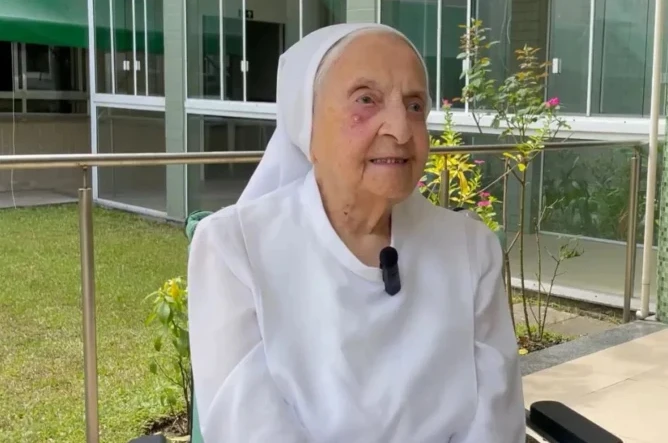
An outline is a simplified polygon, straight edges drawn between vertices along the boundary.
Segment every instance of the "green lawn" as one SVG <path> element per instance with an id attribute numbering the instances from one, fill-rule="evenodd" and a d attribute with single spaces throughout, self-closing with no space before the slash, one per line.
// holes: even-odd
<path id="1" fill-rule="evenodd" d="M 78 221 L 76 205 L 32 209 L 0 209 L 0 281 L 2 286 L 0 300 L 0 440 L 10 442 L 85 442 L 84 428 L 81 297 L 80 292 Z M 187 241 L 179 228 L 144 220 L 138 217 L 114 211 L 96 209 L 94 218 L 96 259 L 98 356 L 101 441 L 125 443 L 138 434 L 144 422 L 165 412 L 159 402 L 159 382 L 148 371 L 148 362 L 152 349 L 151 332 L 143 325 L 149 306 L 142 300 L 166 279 L 186 273 Z"/>

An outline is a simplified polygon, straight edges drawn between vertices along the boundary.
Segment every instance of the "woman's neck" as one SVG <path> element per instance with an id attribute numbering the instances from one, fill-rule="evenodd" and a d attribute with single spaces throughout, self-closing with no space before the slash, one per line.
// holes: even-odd
<path id="1" fill-rule="evenodd" d="M 324 207 L 332 225 L 339 235 L 344 235 L 354 237 L 379 236 L 386 236 L 389 241 L 391 230 L 391 208 L 386 204 L 359 198 L 353 199 L 347 201 L 342 199 L 333 201 L 327 199 L 323 196 Z"/>
<path id="2" fill-rule="evenodd" d="M 365 264 L 375 267 L 378 263 L 378 254 L 382 248 L 389 245 L 391 240 L 391 202 L 377 197 L 358 192 L 343 192 L 337 189 L 332 189 L 319 183 L 319 187 L 325 211 L 334 230 L 352 253 Z"/>

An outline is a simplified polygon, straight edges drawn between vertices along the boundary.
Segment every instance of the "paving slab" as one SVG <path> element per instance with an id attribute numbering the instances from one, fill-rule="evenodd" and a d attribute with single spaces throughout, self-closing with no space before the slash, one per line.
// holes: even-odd
<path id="1" fill-rule="evenodd" d="M 617 328 L 528 355 L 522 359 L 523 373 L 527 374 L 526 363 L 533 359 L 559 354 L 567 360 L 523 376 L 525 406 L 539 400 L 553 400 L 560 401 L 619 437 L 625 442 L 638 443 L 665 442 L 665 430 L 661 425 L 668 409 L 668 330 L 664 325 L 647 322 L 635 322 Z"/>
<path id="2" fill-rule="evenodd" d="M 546 318 L 546 324 L 548 325 L 562 322 L 569 319 L 576 318 L 578 314 L 556 310 L 549 307 Z M 524 311 L 522 303 L 517 303 L 513 305 L 513 311 L 516 323 L 525 323 L 525 318 Z M 527 305 L 527 309 L 530 323 L 533 325 L 537 324 L 535 317 L 538 318 L 538 306 Z M 541 307 L 541 315 L 544 309 L 545 308 Z"/>
<path id="3" fill-rule="evenodd" d="M 615 328 L 617 324 L 592 318 L 583 316 L 577 316 L 557 323 L 551 324 L 547 328 L 549 331 L 569 336 L 578 337 L 586 335 L 600 333 Z"/>

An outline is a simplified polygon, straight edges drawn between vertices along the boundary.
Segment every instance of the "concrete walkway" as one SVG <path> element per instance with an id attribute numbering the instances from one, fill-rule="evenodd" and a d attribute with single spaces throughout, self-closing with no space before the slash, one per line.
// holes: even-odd
<path id="1" fill-rule="evenodd" d="M 609 321 L 602 320 L 572 312 L 564 311 L 550 307 L 545 318 L 546 330 L 552 332 L 572 337 L 578 337 L 593 334 L 600 333 L 614 328 L 618 325 Z M 525 318 L 522 303 L 517 303 L 513 305 L 514 317 L 517 323 L 525 323 Z M 537 306 L 528 306 L 529 321 L 532 326 L 537 324 L 535 318 L 538 318 L 538 311 Z"/>
<path id="2" fill-rule="evenodd" d="M 626 443 L 664 443 L 668 440 L 667 431 L 663 422 L 668 415 L 668 329 L 659 325 L 632 324 L 623 327 L 606 337 L 607 333 L 600 334 L 588 341 L 568 343 L 551 354 L 548 349 L 522 362 L 525 374 L 541 364 L 540 360 L 560 358 L 570 356 L 576 358 L 524 376 L 525 401 L 527 408 L 535 401 L 544 400 L 560 401 L 619 437 Z M 606 348 L 577 357 L 589 348 L 604 347 Z M 635 335 L 641 336 L 622 343 L 610 346 L 611 342 L 618 342 Z"/>

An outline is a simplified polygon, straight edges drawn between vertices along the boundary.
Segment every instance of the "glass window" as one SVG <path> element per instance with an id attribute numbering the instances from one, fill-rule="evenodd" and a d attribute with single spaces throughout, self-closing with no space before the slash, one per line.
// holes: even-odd
<path id="1" fill-rule="evenodd" d="M 26 112 L 31 113 L 66 114 L 84 114 L 88 112 L 88 102 L 85 100 L 61 100 L 31 99 L 26 100 Z"/>
<path id="2" fill-rule="evenodd" d="M 13 46 L 11 42 L 6 42 L 0 41 L 0 66 L 3 66 L 0 70 L 0 91 L 14 91 L 14 68 L 12 46 Z"/>
<path id="3" fill-rule="evenodd" d="M 112 72 L 112 40 L 110 12 L 110 0 L 95 0 L 94 7 L 96 59 L 96 85 L 98 93 L 112 93 L 116 89 L 112 85 L 113 81 Z"/>
<path id="4" fill-rule="evenodd" d="M 527 21 L 532 22 L 529 26 L 535 25 L 533 21 L 537 18 L 532 14 L 527 15 L 517 13 L 513 14 L 511 0 L 473 0 L 472 5 L 472 16 L 483 22 L 483 27 L 488 28 L 486 35 L 489 42 L 495 41 L 499 43 L 490 48 L 489 55 L 492 65 L 491 77 L 495 79 L 498 84 L 502 83 L 512 70 L 513 56 L 513 46 L 522 46 L 526 43 L 531 44 L 526 35 L 514 31 L 520 29 L 527 29 Z M 531 3 L 525 2 L 523 7 L 528 8 Z M 520 38 L 519 44 L 511 41 Z M 537 31 L 547 34 L 547 29 Z M 512 20 L 514 26 L 511 26 L 511 16 Z M 535 3 L 545 3 L 536 1 Z"/>
<path id="5" fill-rule="evenodd" d="M 164 41 L 163 18 L 163 0 L 95 0 L 96 43 L 97 57 L 97 92 L 136 95 L 164 96 Z"/>
<path id="6" fill-rule="evenodd" d="M 152 96 L 164 96 L 164 32 L 163 9 L 163 0 L 145 0 L 145 12 L 146 16 L 144 40 L 144 49 L 148 53 L 145 57 L 145 81 L 147 85 L 147 95 Z"/>
<path id="7" fill-rule="evenodd" d="M 650 0 L 596 0 L 594 34 L 594 77 L 592 96 L 592 113 L 627 115 L 641 115 L 649 112 L 650 105 L 652 58 L 653 14 L 650 14 Z"/>
<path id="8" fill-rule="evenodd" d="M 378 0 L 303 0 L 303 36 L 317 29 L 331 25 L 341 23 L 373 23 L 377 22 L 377 8 Z"/>
<path id="9" fill-rule="evenodd" d="M 188 152 L 236 151 L 263 151 L 275 129 L 275 121 L 269 120 L 256 120 L 221 117 L 190 115 L 188 119 Z M 212 164 L 210 165 L 190 165 L 188 171 L 189 211 L 200 210 L 215 210 L 235 203 L 255 169 L 257 164 Z"/>
<path id="10" fill-rule="evenodd" d="M 98 112 L 98 153 L 121 153 L 166 152 L 164 113 L 154 112 L 100 108 Z M 166 170 L 164 166 L 146 166 L 144 167 L 107 167 L 98 169 L 98 192 L 99 198 L 160 211 L 166 211 Z"/>
<path id="11" fill-rule="evenodd" d="M 249 1 L 243 15 L 241 0 L 196 0 L 187 2 L 187 29 L 188 97 L 243 101 L 274 102 L 276 98 L 276 72 L 280 54 L 299 38 L 299 0 L 255 4 Z M 245 21 L 245 39 L 243 34 Z"/>
<path id="12" fill-rule="evenodd" d="M 68 47 L 58 47 L 35 44 L 23 44 L 25 55 L 25 77 L 28 90 L 71 91 L 85 91 L 85 79 L 83 65 L 84 61 L 80 49 Z"/>
<path id="13" fill-rule="evenodd" d="M 441 60 L 440 93 L 441 97 L 434 98 L 436 108 L 440 107 L 441 99 L 451 99 L 461 97 L 462 89 L 465 84 L 465 78 L 461 78 L 463 64 L 462 60 L 457 59 L 458 54 L 462 51 L 460 47 L 461 36 L 465 34 L 466 30 L 461 27 L 467 25 L 467 0 L 445 0 L 442 5 L 441 24 L 442 31 L 441 40 Z M 455 102 L 452 107 L 463 107 L 462 102 Z"/>
<path id="14" fill-rule="evenodd" d="M 440 100 L 436 98 L 436 86 L 437 78 L 436 74 L 437 44 L 437 26 L 438 8 L 437 3 L 427 0 L 381 0 L 381 22 L 397 29 L 406 35 L 421 53 L 427 66 L 430 82 L 429 87 L 430 95 L 434 98 L 434 105 L 440 107 Z M 461 71 L 461 62 L 459 66 Z"/>
<path id="15" fill-rule="evenodd" d="M 540 227 L 543 231 L 582 236 L 606 240 L 625 241 L 628 227 L 628 201 L 630 177 L 630 167 L 629 158 L 632 153 L 631 149 L 591 147 L 574 150 L 548 151 L 544 153 L 544 167 L 542 181 L 543 204 L 553 206 L 550 216 Z M 644 198 L 641 198 L 638 219 L 639 224 L 643 224 L 644 208 Z M 646 174 L 644 170 L 641 174 L 641 184 L 640 189 L 644 190 Z M 639 226 L 637 241 L 642 244 L 643 229 Z"/>
<path id="16" fill-rule="evenodd" d="M 280 55 L 297 40 L 286 39 L 286 36 L 294 36 L 292 29 L 299 29 L 299 0 L 287 0 L 283 2 L 272 2 L 260 3 L 254 8 L 251 2 L 247 2 L 246 37 L 245 41 L 247 65 L 246 80 L 246 100 L 257 102 L 276 102 L 276 74 Z M 271 3 L 272 7 L 268 7 Z"/>
<path id="17" fill-rule="evenodd" d="M 13 100 L 10 98 L 0 98 L 0 113 L 18 113 L 22 112 L 22 100 Z"/>
<path id="18" fill-rule="evenodd" d="M 6 118 L 0 121 L 0 132 L 3 138 L 3 154 L 34 155 L 79 154 L 90 152 L 90 122 L 88 117 L 84 115 L 66 118 L 35 118 L 28 115 L 16 119 Z M 82 172 L 80 168 L 54 168 L 52 169 L 19 169 L 14 171 L 12 181 L 16 192 L 29 191 L 38 191 L 48 199 L 53 199 L 57 201 L 71 201 L 71 197 L 76 198 L 77 190 L 82 185 Z M 0 192 L 10 190 L 10 171 L 1 171 L 0 176 Z M 0 99 L 0 112 L 12 112 L 11 105 L 7 110 Z M 15 107 L 20 110 L 20 103 Z M 28 199 L 23 201 L 28 204 Z"/>
<path id="19" fill-rule="evenodd" d="M 114 51 L 112 55 L 114 61 L 115 83 L 115 93 L 120 94 L 135 94 L 135 73 L 133 73 L 133 36 L 133 19 L 132 0 L 111 0 L 111 4 L 113 8 L 113 32 L 112 36 L 114 44 Z"/>
<path id="20" fill-rule="evenodd" d="M 587 96 L 590 10 L 590 2 L 579 0 L 553 0 L 551 14 L 550 51 L 550 58 L 553 64 L 553 69 L 557 69 L 558 73 L 552 73 L 548 78 L 548 95 L 559 97 L 563 113 L 585 113 L 587 109 Z"/>
<path id="21" fill-rule="evenodd" d="M 0 75 L 0 98 L 3 102 L 0 112 L 33 113 L 86 114 L 88 109 L 86 66 L 86 51 L 80 48 L 51 46 L 36 44 L 26 44 L 11 42 L 0 42 L 0 66 L 5 67 Z"/>

